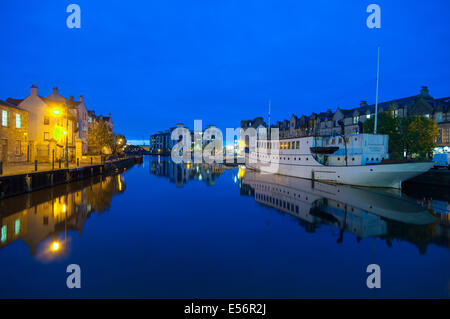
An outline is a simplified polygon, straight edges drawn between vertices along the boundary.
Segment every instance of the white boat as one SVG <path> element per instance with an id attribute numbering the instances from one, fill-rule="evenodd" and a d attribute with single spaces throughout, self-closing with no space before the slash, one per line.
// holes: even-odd
<path id="1" fill-rule="evenodd" d="M 257 141 L 257 147 L 249 152 L 246 148 L 245 161 L 247 167 L 265 172 L 310 179 L 320 181 L 360 186 L 396 188 L 400 189 L 402 182 L 428 171 L 434 164 L 433 162 L 387 162 L 389 156 L 388 151 L 388 135 L 377 135 L 379 69 L 380 61 L 380 47 L 378 48 L 377 78 L 375 112 L 374 134 L 367 134 L 343 135 L 324 137 L 311 136 L 300 138 L 289 138 L 276 141 L 264 139 Z M 269 137 L 270 135 L 270 102 L 269 104 Z"/>
<path id="2" fill-rule="evenodd" d="M 345 136 L 313 137 L 291 138 L 276 140 L 259 140 L 255 149 L 245 153 L 245 163 L 247 168 L 254 169 L 266 173 L 271 173 L 339 184 L 344 184 L 360 186 L 396 188 L 401 188 L 402 182 L 428 171 L 433 165 L 432 161 L 422 162 L 389 162 L 388 147 L 388 135 L 356 134 Z"/>

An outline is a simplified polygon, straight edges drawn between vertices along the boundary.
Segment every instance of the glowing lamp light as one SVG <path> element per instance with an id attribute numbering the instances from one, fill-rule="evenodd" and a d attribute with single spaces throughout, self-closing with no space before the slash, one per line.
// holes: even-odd
<path id="1" fill-rule="evenodd" d="M 51 244 L 50 249 L 51 247 L 51 250 L 55 252 L 60 250 L 61 246 L 59 242 L 57 241 L 53 241 Z"/>
<path id="2" fill-rule="evenodd" d="M 61 113 L 61 110 L 57 109 L 53 109 L 55 110 L 52 110 L 53 115 L 57 115 L 55 116 L 61 115 L 62 111 Z"/>

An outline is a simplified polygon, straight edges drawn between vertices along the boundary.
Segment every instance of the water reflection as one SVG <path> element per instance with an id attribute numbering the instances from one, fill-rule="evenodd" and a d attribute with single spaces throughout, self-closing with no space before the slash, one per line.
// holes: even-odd
<path id="1" fill-rule="evenodd" d="M 109 176 L 99 176 L 73 183 L 55 186 L 55 187 L 5 199 L 0 202 L 0 210 L 1 234 L 0 249 L 20 239 L 29 247 L 30 254 L 42 259 L 51 259 L 51 256 L 65 253 L 68 248 L 68 232 L 76 230 L 81 237 L 83 227 L 90 214 L 94 212 L 101 214 L 109 209 L 112 197 L 126 190 L 123 174 Z"/>
<path id="2" fill-rule="evenodd" d="M 170 158 L 157 156 L 157 158 L 150 158 L 149 168 L 149 172 L 154 175 L 169 178 L 170 182 L 175 183 L 177 187 L 182 187 L 191 180 L 195 180 L 204 181 L 209 186 L 214 186 L 218 177 L 223 173 L 224 169 L 223 165 L 197 164 L 190 163 L 182 164 L 175 164 Z"/>
<path id="3" fill-rule="evenodd" d="M 421 253 L 425 253 L 429 243 L 450 247 L 450 230 L 449 215 L 434 211 L 396 190 L 359 188 L 313 182 L 308 180 L 276 175 L 262 174 L 247 170 L 240 182 L 240 189 L 241 195 L 253 196 L 257 202 L 265 206 L 271 207 L 294 216 L 307 232 L 314 232 L 322 225 L 330 225 L 339 231 L 337 243 L 342 243 L 346 231 L 354 234 L 359 241 L 364 238 L 377 237 L 384 239 L 388 246 L 392 246 L 395 239 L 405 240 L 416 245 Z"/>

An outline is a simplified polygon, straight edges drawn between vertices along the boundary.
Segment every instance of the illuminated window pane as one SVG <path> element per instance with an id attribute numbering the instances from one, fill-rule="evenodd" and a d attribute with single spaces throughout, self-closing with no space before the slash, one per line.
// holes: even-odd
<path id="1" fill-rule="evenodd" d="M 16 128 L 21 128 L 21 116 L 20 114 L 16 114 Z"/>
<path id="2" fill-rule="evenodd" d="M 3 227 L 2 225 L 1 232 L 1 242 L 5 242 L 7 237 L 7 227 L 5 224 Z"/>
<path id="3" fill-rule="evenodd" d="M 18 235 L 20 233 L 20 229 L 21 225 L 20 219 L 16 219 L 15 222 L 15 235 Z"/>
<path id="4" fill-rule="evenodd" d="M 8 126 L 8 112 L 6 110 L 2 110 L 2 126 Z"/>

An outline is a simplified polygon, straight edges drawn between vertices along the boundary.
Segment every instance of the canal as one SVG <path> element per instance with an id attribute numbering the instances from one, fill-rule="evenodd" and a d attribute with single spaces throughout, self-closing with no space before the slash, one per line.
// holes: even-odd
<path id="1" fill-rule="evenodd" d="M 168 159 L 147 156 L 142 163 L 123 172 L 107 176 L 101 176 L 5 199 L 0 202 L 1 233 L 0 252 L 0 297 L 78 298 L 85 297 L 110 298 L 347 298 L 425 298 L 450 296 L 450 223 L 448 190 L 410 185 L 402 193 L 394 190 L 370 189 L 336 186 L 281 176 L 263 175 L 242 169 L 205 165 L 176 165 Z M 70 264 L 79 264 L 81 271 L 81 289 L 68 289 L 66 267 Z M 375 263 L 381 268 L 381 289 L 368 289 L 366 267 Z"/>

